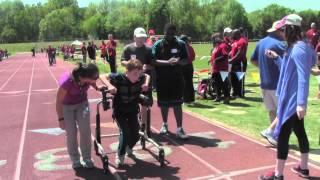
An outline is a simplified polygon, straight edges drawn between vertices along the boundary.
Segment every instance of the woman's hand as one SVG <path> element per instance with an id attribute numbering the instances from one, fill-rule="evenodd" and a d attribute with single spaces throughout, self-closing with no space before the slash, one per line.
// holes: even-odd
<path id="1" fill-rule="evenodd" d="M 306 113 L 306 111 L 304 107 L 302 106 L 297 106 L 296 110 L 298 118 L 300 119 L 298 120 L 301 120 L 305 117 Z"/>
<path id="2" fill-rule="evenodd" d="M 265 55 L 270 58 L 275 59 L 279 57 L 279 56 L 276 52 L 269 49 L 268 48 L 265 52 Z"/>

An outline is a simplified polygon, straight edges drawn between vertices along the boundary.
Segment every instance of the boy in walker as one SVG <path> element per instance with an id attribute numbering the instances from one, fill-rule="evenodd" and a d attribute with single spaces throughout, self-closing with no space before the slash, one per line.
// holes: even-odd
<path id="1" fill-rule="evenodd" d="M 102 82 L 106 85 L 110 92 L 110 93 L 114 95 L 113 102 L 113 115 L 120 129 L 119 143 L 118 150 L 115 160 L 115 164 L 117 168 L 124 164 L 124 160 L 126 152 L 129 156 L 133 156 L 132 150 L 135 145 L 139 139 L 139 132 L 140 126 L 138 121 L 139 105 L 139 97 L 142 92 L 146 92 L 149 86 L 150 76 L 143 73 L 143 66 L 139 60 L 135 59 L 130 59 L 126 67 L 126 71 L 124 74 L 120 73 L 116 74 L 112 73 L 108 76 L 101 76 L 100 78 Z"/>

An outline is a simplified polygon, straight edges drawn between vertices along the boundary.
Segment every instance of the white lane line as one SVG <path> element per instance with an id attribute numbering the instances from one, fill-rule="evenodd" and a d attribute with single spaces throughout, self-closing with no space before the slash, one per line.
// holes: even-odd
<path id="1" fill-rule="evenodd" d="M 228 129 L 230 128 L 226 127 L 221 123 L 216 120 L 212 119 L 214 120 L 214 122 L 210 121 L 207 117 L 205 117 L 202 115 L 188 111 L 184 110 L 183 112 L 187 114 L 203 121 L 213 125 L 214 126 L 218 127 L 231 133 L 237 136 L 239 136 L 252 142 L 260 145 L 264 147 L 266 145 L 256 140 L 245 135 L 241 134 L 241 132 L 237 132 L 236 130 Z M 311 162 L 309 162 L 309 166 L 310 166 L 316 169 L 320 170 L 320 167 L 315 164 L 314 164 Z M 300 160 L 300 158 L 293 156 L 290 152 L 288 155 L 289 157 L 298 161 Z M 277 151 L 277 149 L 276 149 L 272 149 L 270 150 Z"/>
<path id="2" fill-rule="evenodd" d="M 23 126 L 20 139 L 18 155 L 14 177 L 14 180 L 19 180 L 20 178 L 21 168 L 22 162 L 22 158 L 25 141 L 26 127 L 28 118 L 29 110 L 30 103 L 31 91 L 33 80 L 34 73 L 35 59 L 33 61 L 32 72 L 31 74 L 29 86 L 28 93 L 27 103 L 25 113 L 23 124 Z"/>
<path id="3" fill-rule="evenodd" d="M 245 175 L 250 173 L 254 173 L 259 171 L 266 170 L 271 168 L 275 168 L 275 165 L 268 165 L 270 166 L 265 166 L 254 168 L 241 170 L 225 172 L 221 174 L 216 174 L 207 176 L 192 178 L 188 180 L 202 180 L 206 179 L 215 180 L 223 179 L 223 178 L 236 176 Z M 294 165 L 298 163 L 296 162 L 289 162 L 285 164 L 285 166 Z"/>
<path id="4" fill-rule="evenodd" d="M 223 172 L 213 166 L 209 163 L 198 156 L 186 148 L 182 146 L 174 140 L 167 136 L 162 136 L 165 138 L 175 145 L 183 151 L 185 152 L 201 163 L 205 166 L 211 170 L 216 173 L 222 174 Z M 156 128 L 152 127 L 152 130 L 158 133 L 160 133 Z M 229 179 L 231 178 L 226 178 Z"/>
<path id="5" fill-rule="evenodd" d="M 8 94 L 13 95 L 23 93 L 26 91 L 24 90 L 20 90 L 22 91 L 8 91 L 0 92 L 0 94 Z"/>
<path id="6" fill-rule="evenodd" d="M 26 58 L 24 61 L 17 69 L 7 80 L 4 84 L 2 84 L 1 88 L 0 86 L 0 91 L 5 87 L 14 76 L 21 68 L 24 64 L 26 62 Z"/>

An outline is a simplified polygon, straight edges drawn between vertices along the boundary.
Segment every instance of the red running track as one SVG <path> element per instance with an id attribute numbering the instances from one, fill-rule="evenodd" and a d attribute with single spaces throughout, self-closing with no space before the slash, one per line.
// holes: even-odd
<path id="1" fill-rule="evenodd" d="M 57 129 L 58 125 L 55 110 L 55 94 L 58 86 L 57 82 L 61 74 L 71 69 L 72 65 L 59 60 L 55 66 L 50 67 L 44 54 L 38 54 L 34 59 L 28 54 L 18 54 L 0 63 L 0 116 L 2 121 L 0 125 L 1 134 L 0 139 L 0 179 L 28 180 L 47 179 L 152 179 L 192 179 L 196 180 L 207 179 L 223 179 L 246 180 L 257 179 L 258 175 L 270 170 L 274 169 L 275 157 L 275 150 L 267 147 L 262 143 L 233 132 L 221 126 L 213 124 L 197 117 L 184 113 L 184 128 L 191 136 L 188 141 L 181 141 L 176 139 L 174 134 L 163 136 L 158 135 L 158 130 L 162 125 L 159 109 L 155 104 L 152 110 L 152 129 L 154 133 L 153 137 L 165 146 L 166 156 L 166 166 L 161 168 L 151 154 L 158 154 L 154 147 L 148 145 L 147 151 L 141 149 L 138 143 L 135 149 L 136 159 L 127 158 L 125 167 L 121 169 L 115 169 L 113 165 L 117 142 L 117 137 L 103 139 L 102 145 L 107 152 L 110 160 L 110 174 L 104 176 L 101 162 L 92 149 L 92 154 L 96 167 L 92 170 L 82 169 L 78 171 L 72 170 L 65 147 L 65 134 Z M 110 112 L 102 112 L 102 134 L 110 134 L 119 132 L 116 126 L 112 121 Z M 298 158 L 291 155 L 288 159 L 285 174 L 286 179 L 295 180 L 301 179 L 291 172 L 290 168 L 298 163 Z M 90 90 L 92 132 L 94 133 L 96 104 L 96 99 L 100 97 L 97 92 Z M 310 169 L 313 179 L 320 179 L 320 166 L 315 162 L 310 164 Z M 174 133 L 176 128 L 174 119 L 170 113 L 169 120 L 169 130 Z"/>

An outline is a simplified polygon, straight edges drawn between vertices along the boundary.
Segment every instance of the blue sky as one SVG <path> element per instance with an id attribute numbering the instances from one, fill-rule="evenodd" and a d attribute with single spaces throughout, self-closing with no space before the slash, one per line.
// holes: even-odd
<path id="1" fill-rule="evenodd" d="M 318 0 L 238 0 L 244 7 L 248 13 L 258 9 L 262 9 L 267 6 L 273 3 L 274 3 L 299 11 L 308 9 L 319 10 L 320 10 L 320 1 Z M 97 3 L 101 0 L 78 0 L 79 7 L 83 7 L 87 6 L 91 2 Z M 38 2 L 44 3 L 47 1 L 45 0 L 22 0 L 22 2 L 29 4 L 39 3 Z M 5 0 L 0 0 L 0 2 L 3 1 Z"/>

